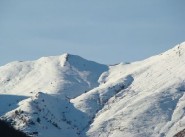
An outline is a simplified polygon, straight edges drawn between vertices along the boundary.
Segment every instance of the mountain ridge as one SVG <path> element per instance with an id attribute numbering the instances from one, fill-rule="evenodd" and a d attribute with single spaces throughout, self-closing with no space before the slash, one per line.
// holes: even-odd
<path id="1" fill-rule="evenodd" d="M 97 136 L 102 137 L 106 136 L 111 137 L 126 136 L 137 137 L 171 137 L 185 129 L 185 93 L 185 69 L 185 42 L 163 53 L 149 58 L 142 61 L 133 62 L 128 64 L 122 63 L 112 66 L 103 65 L 95 62 L 86 60 L 78 56 L 66 53 L 60 56 L 43 57 L 35 61 L 21 62 L 16 62 L 10 63 L 4 66 L 0 67 L 0 85 L 2 88 L 0 92 L 0 98 L 4 98 L 4 95 L 12 95 L 12 99 L 5 102 L 0 100 L 1 107 L 5 109 L 0 113 L 1 119 L 5 120 L 10 123 L 16 128 L 30 135 L 34 133 L 34 136 L 43 137 L 57 137 L 61 136 L 88 137 Z"/>

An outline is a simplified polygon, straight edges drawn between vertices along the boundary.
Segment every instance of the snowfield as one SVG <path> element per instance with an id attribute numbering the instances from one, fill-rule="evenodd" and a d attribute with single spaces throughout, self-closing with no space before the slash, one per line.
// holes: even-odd
<path id="1" fill-rule="evenodd" d="M 0 113 L 1 119 L 5 120 L 17 129 L 35 137 L 172 137 L 176 134 L 185 129 L 185 43 L 182 43 L 167 51 L 159 55 L 154 56 L 142 61 L 134 62 L 129 64 L 121 63 L 113 66 L 109 66 L 86 60 L 76 55 L 64 54 L 60 56 L 44 57 L 34 61 L 18 62 L 20 61 L 13 62 L 1 67 L 0 68 Z"/>

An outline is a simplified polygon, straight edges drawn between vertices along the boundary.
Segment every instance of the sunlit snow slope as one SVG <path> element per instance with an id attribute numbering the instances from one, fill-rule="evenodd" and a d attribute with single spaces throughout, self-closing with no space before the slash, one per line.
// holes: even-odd
<path id="1" fill-rule="evenodd" d="M 168 51 L 156 56 L 154 56 L 145 60 L 128 64 L 121 63 L 113 66 L 108 66 L 85 60 L 78 56 L 66 54 L 56 57 L 48 57 L 42 58 L 36 61 L 24 62 L 16 62 L 10 63 L 4 66 L 0 67 L 0 85 L 1 89 L 0 94 L 0 109 L 1 118 L 12 124 L 16 128 L 30 135 L 41 137 L 118 137 L 172 137 L 179 132 L 185 130 L 185 43 L 176 46 Z"/>

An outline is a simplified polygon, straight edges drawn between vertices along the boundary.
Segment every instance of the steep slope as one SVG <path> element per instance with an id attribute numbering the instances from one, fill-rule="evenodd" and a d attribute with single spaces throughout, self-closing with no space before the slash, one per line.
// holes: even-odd
<path id="1" fill-rule="evenodd" d="M 12 125 L 17 129 L 23 130 L 25 132 L 30 135 L 45 137 L 59 137 L 59 135 L 61 135 L 65 137 L 67 136 L 78 137 L 82 129 L 80 128 L 85 126 L 87 126 L 83 124 L 88 122 L 88 118 L 85 113 L 82 112 L 74 108 L 74 106 L 67 99 L 63 99 L 55 95 L 39 92 L 34 96 L 18 103 L 19 107 L 5 114 L 2 118 Z"/>
<path id="2" fill-rule="evenodd" d="M 1 118 L 12 124 L 16 128 L 21 130 L 30 135 L 41 137 L 93 137 L 121 137 L 171 137 L 185 129 L 185 56 L 185 43 L 183 43 L 159 55 L 149 58 L 145 60 L 128 64 L 121 63 L 117 65 L 111 66 L 102 65 L 89 61 L 85 60 L 78 56 L 65 54 L 57 57 L 48 57 L 42 58 L 36 61 L 28 62 L 16 62 L 8 64 L 0 68 L 0 85 L 2 88 L 0 92 L 0 107 L 5 108 L 1 111 Z"/>
<path id="3" fill-rule="evenodd" d="M 160 137 L 164 136 L 171 137 L 176 133 L 184 128 L 184 113 L 185 103 L 184 99 L 185 85 L 185 43 L 184 43 L 160 55 L 155 56 L 140 62 L 129 64 L 121 64 L 110 67 L 109 71 L 103 74 L 99 81 L 102 83 L 99 87 L 90 91 L 89 92 L 78 97 L 73 100 L 75 107 L 93 117 L 95 117 L 89 128 L 85 131 L 87 136 L 98 136 L 102 137 L 106 136 L 117 137 L 121 136 L 125 137 L 129 136 L 138 137 Z M 116 85 L 113 83 L 119 84 L 121 78 L 122 79 L 121 83 L 127 86 L 121 90 L 116 91 L 114 95 L 111 94 L 112 90 L 111 89 Z M 106 98 L 102 107 L 100 107 L 102 103 L 97 103 L 97 100 L 102 100 L 102 98 Z"/>

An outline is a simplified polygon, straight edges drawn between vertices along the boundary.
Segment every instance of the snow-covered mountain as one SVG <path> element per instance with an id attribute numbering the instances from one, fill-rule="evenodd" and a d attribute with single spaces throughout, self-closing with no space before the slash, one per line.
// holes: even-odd
<path id="1" fill-rule="evenodd" d="M 185 129 L 185 42 L 163 53 L 149 58 L 145 60 L 128 64 L 122 63 L 112 66 L 103 65 L 90 61 L 84 59 L 78 56 L 66 54 L 54 57 L 45 57 L 35 61 L 19 62 L 13 62 L 1 67 L 0 68 L 0 113 L 1 119 L 5 120 L 16 128 L 32 136 L 45 137 L 172 137 L 176 134 Z"/>

